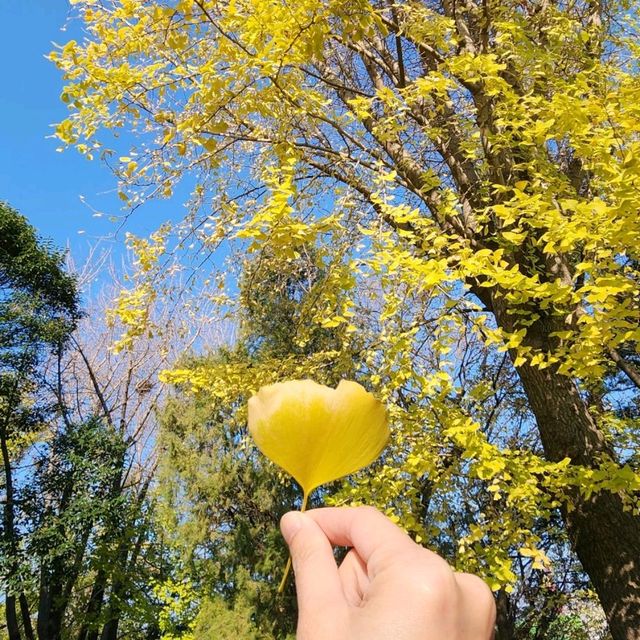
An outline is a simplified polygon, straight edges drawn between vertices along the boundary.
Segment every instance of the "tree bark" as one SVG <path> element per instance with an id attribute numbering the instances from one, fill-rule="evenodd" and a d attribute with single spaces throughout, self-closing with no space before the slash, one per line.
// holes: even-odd
<path id="1" fill-rule="evenodd" d="M 22 640 L 22 639 L 18 623 L 16 608 L 16 598 L 12 595 L 6 595 L 5 608 L 7 626 L 8 638 L 10 640 Z"/>
<path id="2" fill-rule="evenodd" d="M 102 609 L 107 578 L 106 573 L 101 567 L 97 573 L 92 589 L 83 619 L 83 623 L 78 636 L 78 640 L 97 640 L 99 634 L 97 620 Z"/>
<path id="3" fill-rule="evenodd" d="M 512 606 L 508 595 L 504 590 L 500 590 L 496 595 L 496 631 L 495 640 L 513 640 L 514 636 L 514 619 Z"/>
<path id="4" fill-rule="evenodd" d="M 16 534 L 14 526 L 14 499 L 12 470 L 7 441 L 7 429 L 6 424 L 8 419 L 5 415 L 0 433 L 0 446 L 5 478 L 5 504 L 3 512 L 3 524 L 5 541 L 9 552 L 9 565 L 6 578 L 11 578 L 17 572 L 16 561 L 17 553 Z M 5 611 L 9 640 L 21 640 L 21 636 L 18 621 L 15 595 L 7 594 L 5 604 Z"/>
<path id="5" fill-rule="evenodd" d="M 50 627 L 51 623 L 50 619 L 51 601 L 51 595 L 48 582 L 45 576 L 46 570 L 44 566 L 41 569 L 41 573 L 39 594 L 38 598 L 39 602 L 37 624 L 38 640 L 49 640 L 50 636 Z"/>
<path id="6" fill-rule="evenodd" d="M 632 364 L 628 363 L 616 348 L 609 348 L 609 354 L 616 365 L 639 390 L 640 388 L 640 372 Z"/>
<path id="7" fill-rule="evenodd" d="M 68 603 L 62 599 L 62 578 L 58 572 L 52 572 L 52 576 L 49 575 L 42 578 L 39 594 L 39 605 L 37 626 L 38 636 L 39 640 L 60 640 L 62 633 L 62 627 L 63 617 Z M 42 573 L 48 573 L 47 569 L 43 568 Z"/>
<path id="8" fill-rule="evenodd" d="M 21 593 L 19 597 L 19 601 L 22 620 L 23 628 L 26 638 L 26 640 L 35 640 L 34 632 L 33 630 L 28 602 L 26 597 L 24 593 Z"/>
<path id="9" fill-rule="evenodd" d="M 118 553 L 115 558 L 118 568 L 115 575 L 114 574 L 108 605 L 106 612 L 106 620 L 100 636 L 100 640 L 117 640 L 118 630 L 121 614 L 121 602 L 124 597 L 126 588 L 125 583 L 126 577 L 120 574 L 126 572 L 127 558 L 128 553 L 124 542 L 120 542 Z"/>
<path id="10" fill-rule="evenodd" d="M 121 586 L 119 583 L 114 585 L 114 589 L 119 593 L 112 594 L 112 598 L 109 610 L 109 618 L 104 626 L 99 640 L 117 640 L 119 622 L 120 620 L 120 607 L 116 600 L 121 590 Z"/>
<path id="11" fill-rule="evenodd" d="M 575 490 L 571 503 L 563 512 L 570 540 L 584 568 L 591 580 L 606 614 L 613 640 L 640 640 L 640 518 L 624 510 L 622 498 L 617 494 L 602 490 L 586 499 Z M 517 369 L 537 422 L 546 457 L 553 462 L 568 457 L 576 464 L 593 467 L 598 454 L 612 455 L 602 435 L 593 419 L 573 380 L 549 368 L 541 370 L 526 364 Z"/>

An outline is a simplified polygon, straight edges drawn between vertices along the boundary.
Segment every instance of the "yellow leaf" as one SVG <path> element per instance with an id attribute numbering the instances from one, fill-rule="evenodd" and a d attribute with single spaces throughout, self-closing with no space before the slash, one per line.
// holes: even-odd
<path id="1" fill-rule="evenodd" d="M 389 437 L 385 407 L 360 385 L 350 381 L 341 381 L 335 390 L 309 380 L 294 380 L 263 387 L 249 401 L 248 423 L 250 432 L 261 452 L 294 477 L 307 496 L 316 487 L 352 473 L 371 463 L 382 451 Z"/>

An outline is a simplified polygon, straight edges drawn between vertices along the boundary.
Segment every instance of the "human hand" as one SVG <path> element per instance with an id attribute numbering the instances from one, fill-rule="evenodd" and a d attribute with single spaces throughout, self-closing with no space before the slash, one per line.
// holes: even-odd
<path id="1" fill-rule="evenodd" d="M 282 533 L 290 549 L 295 576 L 299 612 L 297 634 L 297 640 L 487 640 L 492 638 L 495 618 L 495 603 L 490 590 L 480 578 L 469 574 L 454 572 L 442 558 L 418 545 L 381 513 L 371 507 L 314 509 L 305 513 L 293 512 L 285 514 L 281 521 Z M 351 547 L 340 567 L 336 565 L 332 545 Z"/>

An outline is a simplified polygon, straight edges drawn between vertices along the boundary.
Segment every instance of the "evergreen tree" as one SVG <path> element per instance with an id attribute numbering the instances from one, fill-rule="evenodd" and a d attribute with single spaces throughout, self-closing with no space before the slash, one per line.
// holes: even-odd
<path id="1" fill-rule="evenodd" d="M 62 254 L 40 239 L 24 217 L 4 203 L 0 203 L 0 444 L 3 470 L 2 531 L 2 545 L 0 549 L 0 583 L 5 594 L 5 610 L 9 640 L 20 640 L 23 636 L 30 640 L 34 637 L 28 598 L 30 588 L 28 571 L 29 561 L 23 539 L 23 498 L 17 485 L 17 464 L 24 459 L 43 424 L 50 416 L 56 405 L 51 397 L 40 393 L 38 373 L 44 359 L 54 352 L 60 354 L 79 316 L 77 294 L 74 280 L 62 268 Z"/>

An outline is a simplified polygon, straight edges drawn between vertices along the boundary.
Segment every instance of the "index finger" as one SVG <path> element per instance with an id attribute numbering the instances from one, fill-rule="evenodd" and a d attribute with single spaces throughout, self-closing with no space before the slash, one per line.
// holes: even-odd
<path id="1" fill-rule="evenodd" d="M 313 519 L 324 532 L 331 543 L 338 546 L 346 546 L 354 548 L 360 557 L 372 570 L 376 573 L 376 557 L 385 556 L 384 551 L 391 551 L 395 557 L 404 551 L 411 552 L 419 548 L 408 535 L 395 525 L 384 515 L 372 507 L 345 507 L 333 508 L 329 507 L 309 510 L 305 513 Z"/>

